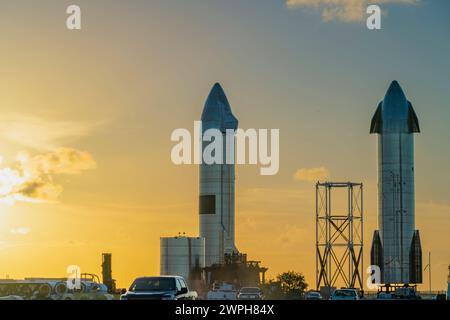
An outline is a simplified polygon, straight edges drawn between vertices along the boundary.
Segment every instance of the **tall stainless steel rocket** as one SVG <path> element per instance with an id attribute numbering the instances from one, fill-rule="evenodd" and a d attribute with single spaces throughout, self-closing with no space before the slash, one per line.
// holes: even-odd
<path id="1" fill-rule="evenodd" d="M 418 119 L 411 103 L 407 100 L 403 91 L 397 81 L 393 81 L 390 86 L 382 102 L 380 102 L 371 123 L 370 133 L 378 133 L 378 217 L 379 229 L 374 232 L 371 254 L 371 264 L 379 266 L 381 270 L 381 283 L 391 285 L 413 284 L 422 282 L 422 255 L 419 231 L 415 229 L 414 167 L 414 133 L 420 132 Z"/>
<path id="2" fill-rule="evenodd" d="M 205 264 L 208 266 L 223 262 L 225 253 L 230 254 L 237 251 L 235 244 L 235 166 L 233 157 L 233 164 L 227 164 L 227 156 L 234 156 L 234 150 L 227 150 L 226 139 L 227 129 L 233 132 L 231 139 L 235 139 L 234 132 L 237 128 L 238 124 L 238 120 L 233 115 L 227 98 L 220 84 L 216 83 L 213 87 L 206 101 L 201 118 L 202 122 L 202 135 L 209 129 L 218 129 L 222 133 L 223 147 L 223 164 L 206 164 L 203 162 L 200 166 L 200 188 L 199 204 L 200 236 L 205 238 Z M 208 143 L 203 142 L 202 147 L 202 154 L 205 147 Z"/>

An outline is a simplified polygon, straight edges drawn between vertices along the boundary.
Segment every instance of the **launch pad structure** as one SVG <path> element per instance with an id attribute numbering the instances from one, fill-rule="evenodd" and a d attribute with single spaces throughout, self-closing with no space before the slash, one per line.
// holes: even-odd
<path id="1" fill-rule="evenodd" d="M 316 284 L 317 290 L 329 290 L 324 294 L 331 294 L 331 290 L 340 284 L 344 284 L 346 288 L 356 288 L 363 289 L 363 184 L 350 182 L 317 182 L 316 187 Z M 347 208 L 346 212 L 334 212 L 332 204 L 332 191 L 337 188 L 343 188 L 347 189 Z"/>
<path id="2" fill-rule="evenodd" d="M 259 287 L 265 284 L 267 268 L 260 266 L 261 261 L 255 261 L 247 260 L 247 254 L 243 253 L 224 254 L 224 263 L 220 264 L 214 264 L 203 269 L 205 279 L 207 286 L 212 287 L 216 284 L 225 283 L 232 284 L 235 288 L 250 287 Z"/>

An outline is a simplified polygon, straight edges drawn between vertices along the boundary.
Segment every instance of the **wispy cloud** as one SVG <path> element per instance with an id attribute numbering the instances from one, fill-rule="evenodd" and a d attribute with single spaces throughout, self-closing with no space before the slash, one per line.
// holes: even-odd
<path id="1" fill-rule="evenodd" d="M 318 167 L 316 168 L 302 168 L 297 170 L 294 176 L 294 179 L 298 181 L 314 182 L 318 181 L 323 180 L 329 177 L 329 171 L 327 168 L 323 167 Z"/>
<path id="2" fill-rule="evenodd" d="M 55 181 L 57 175 L 74 175 L 96 167 L 96 163 L 91 154 L 87 152 L 64 146 L 76 139 L 87 136 L 104 122 L 86 123 L 71 121 L 52 121 L 30 115 L 14 114 L 7 114 L 1 116 L 0 125 L 0 135 L 2 139 L 8 140 L 33 153 L 39 153 L 30 156 L 27 152 L 21 152 L 13 162 L 6 165 L 0 155 L 0 202 L 12 205 L 18 201 L 31 202 L 55 202 L 63 190 L 62 186 Z"/>
<path id="3" fill-rule="evenodd" d="M 17 201 L 32 202 L 51 202 L 56 200 L 64 188 L 55 181 L 55 176 L 63 174 L 69 175 L 78 174 L 86 170 L 96 168 L 96 163 L 90 153 L 70 148 L 59 148 L 54 151 L 36 155 L 31 157 L 24 153 L 19 155 L 12 166 L 4 167 L 0 167 L 0 202 L 12 205 Z"/>
<path id="4" fill-rule="evenodd" d="M 15 235 L 25 235 L 30 233 L 31 232 L 31 228 L 27 227 L 16 227 L 18 228 L 11 229 L 10 232 L 11 233 Z"/>
<path id="5" fill-rule="evenodd" d="M 2 115 L 2 119 L 0 122 L 0 133 L 2 137 L 18 144 L 22 146 L 38 150 L 53 150 L 62 145 L 75 139 L 89 135 L 101 123 L 86 123 L 71 121 L 50 121 L 42 118 L 25 115 L 11 114 L 13 115 Z"/>
<path id="6" fill-rule="evenodd" d="M 322 18 L 325 21 L 329 21 L 336 20 L 344 22 L 356 22 L 363 21 L 366 17 L 365 13 L 368 6 L 373 4 L 382 5 L 388 5 L 392 4 L 403 5 L 418 5 L 422 0 L 286 0 L 286 5 L 292 9 L 299 8 L 316 10 L 321 12 Z"/>

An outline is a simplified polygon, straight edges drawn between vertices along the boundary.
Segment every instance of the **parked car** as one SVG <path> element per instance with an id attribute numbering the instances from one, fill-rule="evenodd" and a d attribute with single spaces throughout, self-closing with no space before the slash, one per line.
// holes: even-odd
<path id="1" fill-rule="evenodd" d="M 334 291 L 330 299 L 331 300 L 359 300 L 359 295 L 356 289 L 338 289 Z"/>
<path id="2" fill-rule="evenodd" d="M 305 294 L 305 300 L 322 300 L 323 298 L 320 292 L 314 291 L 310 291 Z"/>
<path id="3" fill-rule="evenodd" d="M 422 298 L 417 294 L 417 293 L 416 289 L 412 287 L 405 287 L 401 288 L 397 288 L 395 291 L 394 297 L 397 299 L 412 300 L 418 300 Z"/>
<path id="4" fill-rule="evenodd" d="M 390 300 L 394 299 L 394 297 L 392 293 L 381 292 L 377 294 L 377 300 Z"/>
<path id="5" fill-rule="evenodd" d="M 198 293 L 190 291 L 186 282 L 183 277 L 177 276 L 157 276 L 155 277 L 141 277 L 136 279 L 132 284 L 128 290 L 121 295 L 120 300 L 196 300 Z"/>
<path id="6" fill-rule="evenodd" d="M 222 283 L 220 284 L 214 284 L 212 290 L 210 290 L 207 294 L 207 300 L 237 300 L 237 296 L 238 294 L 236 290 L 234 290 L 233 285 L 226 283 Z"/>
<path id="7" fill-rule="evenodd" d="M 242 288 L 241 288 L 237 296 L 238 300 L 262 300 L 262 293 L 259 287 L 244 287 Z"/>
<path id="8" fill-rule="evenodd" d="M 207 293 L 207 300 L 237 300 L 237 292 L 233 290 L 224 290 L 221 289 L 217 290 L 212 290 Z"/>

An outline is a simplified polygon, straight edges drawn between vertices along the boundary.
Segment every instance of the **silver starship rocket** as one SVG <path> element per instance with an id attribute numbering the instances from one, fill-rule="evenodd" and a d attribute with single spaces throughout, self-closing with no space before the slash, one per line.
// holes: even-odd
<path id="1" fill-rule="evenodd" d="M 205 238 L 205 265 L 210 266 L 214 264 L 223 263 L 225 254 L 230 254 L 238 252 L 235 245 L 235 170 L 234 159 L 232 164 L 227 164 L 227 156 L 231 151 L 234 158 L 234 151 L 227 150 L 227 145 L 223 143 L 223 164 L 206 164 L 203 162 L 200 166 L 200 197 L 199 202 L 200 236 Z M 228 100 L 220 84 L 216 83 L 213 87 L 206 101 L 201 118 L 202 122 L 202 136 L 209 129 L 218 129 L 222 133 L 224 143 L 226 138 L 227 130 L 235 131 L 238 126 L 238 121 L 232 113 Z M 203 143 L 202 148 L 202 152 L 207 144 Z M 233 133 L 232 139 L 236 139 Z"/>
<path id="2" fill-rule="evenodd" d="M 419 231 L 415 229 L 414 163 L 414 133 L 420 132 L 418 119 L 411 103 L 407 100 L 403 91 L 397 81 L 393 81 L 390 86 L 382 102 L 380 102 L 371 123 L 370 133 L 378 133 L 378 217 L 379 229 L 374 232 L 371 254 L 371 264 L 379 266 L 381 270 L 381 283 L 388 285 L 400 285 L 422 283 L 422 255 Z"/>

